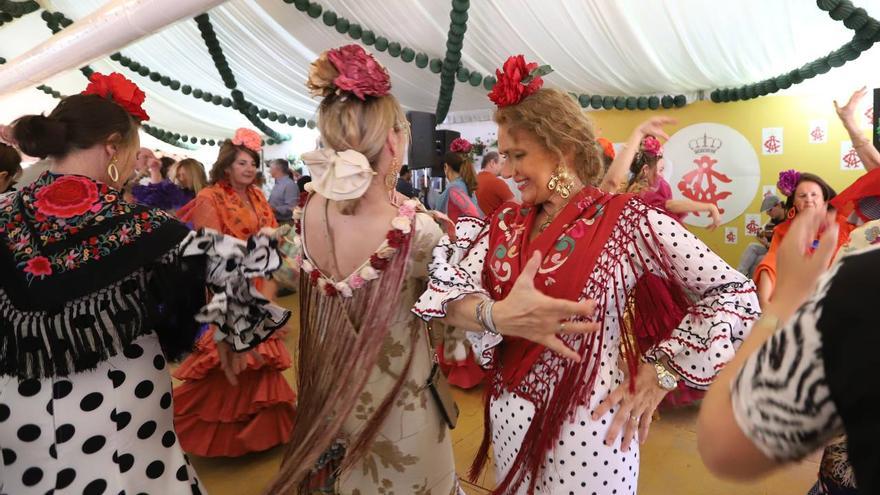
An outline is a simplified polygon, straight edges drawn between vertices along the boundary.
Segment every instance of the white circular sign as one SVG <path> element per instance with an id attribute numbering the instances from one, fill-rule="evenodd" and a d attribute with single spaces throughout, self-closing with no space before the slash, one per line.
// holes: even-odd
<path id="1" fill-rule="evenodd" d="M 720 211 L 723 223 L 731 222 L 744 213 L 753 200 L 760 184 L 760 166 L 754 149 L 742 134 L 727 126 L 714 123 L 699 123 L 684 128 L 675 133 L 664 146 L 664 157 L 666 164 L 664 174 L 669 182 L 675 199 L 688 199 L 699 202 L 715 204 Z M 709 213 L 693 213 L 685 216 L 684 223 L 703 228 L 711 224 Z"/>

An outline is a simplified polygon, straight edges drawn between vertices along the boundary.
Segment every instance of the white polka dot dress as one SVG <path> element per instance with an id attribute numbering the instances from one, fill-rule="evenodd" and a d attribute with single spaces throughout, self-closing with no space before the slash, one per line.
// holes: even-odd
<path id="1" fill-rule="evenodd" d="M 704 311 L 687 315 L 668 341 L 664 341 L 649 353 L 666 354 L 671 358 L 670 365 L 694 387 L 704 387 L 711 382 L 720 366 L 729 359 L 747 332 L 745 322 L 755 316 L 758 306 L 752 283 L 730 267 L 673 219 L 634 199 L 624 210 L 584 289 L 584 294 L 603 302 L 606 308 L 623 307 L 639 277 L 646 273 L 661 274 L 660 263 L 665 263 L 680 284 L 700 299 L 694 306 Z M 632 443 L 628 452 L 622 452 L 619 436 L 611 445 L 603 444 L 616 409 L 594 422 L 591 417 L 592 410 L 615 388 L 622 384 L 625 375 L 618 367 L 621 326 L 617 311 L 606 311 L 604 318 L 604 341 L 600 350 L 593 354 L 592 362 L 598 361 L 599 370 L 588 404 L 577 408 L 574 420 L 564 424 L 552 450 L 546 454 L 535 487 L 535 493 L 559 495 L 623 495 L 636 493 L 639 473 L 639 450 L 637 440 Z M 482 273 L 485 261 L 493 249 L 488 240 L 488 226 L 470 219 L 457 225 L 457 241 L 443 239 L 435 250 L 429 287 L 413 311 L 424 318 L 445 316 L 445 304 L 471 294 L 489 294 L 482 288 Z M 490 405 L 491 436 L 497 481 L 502 480 L 516 458 L 535 411 L 534 404 L 506 389 Z M 485 365 L 503 339 L 490 334 L 468 332 L 468 338 Z M 515 494 L 527 494 L 529 477 Z M 651 253 L 666 252 L 669 258 L 662 260 Z"/>
<path id="2" fill-rule="evenodd" d="M 0 495 L 12 495 L 39 493 L 97 495 L 137 494 L 194 495 L 205 493 L 188 460 L 181 450 L 174 430 L 171 383 L 165 359 L 155 336 L 147 335 L 127 346 L 122 354 L 99 364 L 97 369 L 73 374 L 63 378 L 21 380 L 7 376 L 0 378 L 0 440 L 2 463 L 0 470 Z"/>

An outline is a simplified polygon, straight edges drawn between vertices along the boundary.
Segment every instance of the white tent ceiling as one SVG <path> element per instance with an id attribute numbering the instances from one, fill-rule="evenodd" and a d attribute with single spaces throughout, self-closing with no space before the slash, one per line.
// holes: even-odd
<path id="1" fill-rule="evenodd" d="M 617 0 L 471 0 L 462 58 L 464 66 L 488 76 L 508 55 L 519 53 L 552 66 L 556 71 L 546 78 L 548 85 L 579 93 L 628 96 L 683 93 L 694 99 L 699 91 L 747 84 L 788 71 L 838 48 L 852 37 L 852 32 L 807 0 Z M 298 117 L 313 118 L 316 102 L 303 87 L 310 62 L 323 50 L 354 41 L 281 0 L 231 0 L 209 12 L 219 40 L 244 96 L 260 107 Z M 443 58 L 449 22 L 450 1 L 433 0 L 319 0 L 321 5 L 376 33 L 433 57 Z M 184 20 L 121 49 L 123 54 L 163 74 L 217 95 L 228 96 L 194 21 Z M 91 63 L 97 71 L 119 71 L 136 81 L 148 94 L 146 106 L 154 125 L 179 133 L 208 138 L 226 138 L 236 127 L 252 125 L 237 111 L 198 100 L 140 76 L 107 58 Z M 391 72 L 394 92 L 407 109 L 434 111 L 439 90 L 439 75 L 368 47 Z M 0 56 L 10 60 L 52 36 L 37 12 L 0 27 Z M 802 92 L 834 80 L 847 87 L 876 80 L 879 47 L 854 62 L 796 88 Z M 457 83 L 451 109 L 454 116 L 490 107 L 484 88 Z M 104 4 L 106 0 L 46 0 L 39 2 L 49 10 L 62 12 L 74 20 L 85 17 Z M 15 118 L 8 112 L 20 110 L 22 93 L 38 105 L 51 105 L 51 99 L 33 89 L 15 95 L 16 104 L 0 95 L 0 119 Z M 75 70 L 46 81 L 65 95 L 81 90 L 86 80 Z M 880 1 L 855 1 L 876 18 L 880 18 Z M 282 134 L 296 134 L 301 128 L 266 122 Z"/>

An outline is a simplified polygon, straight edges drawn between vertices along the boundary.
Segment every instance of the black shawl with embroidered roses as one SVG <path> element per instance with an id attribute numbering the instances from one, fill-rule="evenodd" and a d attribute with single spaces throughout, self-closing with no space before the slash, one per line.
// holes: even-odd
<path id="1" fill-rule="evenodd" d="M 189 234 L 188 227 L 160 211 L 122 201 L 121 192 L 107 185 L 82 176 L 46 174 L 21 191 L 0 196 L 0 374 L 29 378 L 47 378 L 92 369 L 142 335 L 155 330 L 169 359 L 174 359 L 191 347 L 199 327 L 193 317 L 205 303 L 205 257 L 180 257 L 177 247 Z"/>

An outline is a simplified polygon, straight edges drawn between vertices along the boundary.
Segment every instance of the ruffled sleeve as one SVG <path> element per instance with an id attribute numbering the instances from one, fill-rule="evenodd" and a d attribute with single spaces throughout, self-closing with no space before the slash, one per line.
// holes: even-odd
<path id="1" fill-rule="evenodd" d="M 210 300 L 196 315 L 196 321 L 214 326 L 216 341 L 226 340 L 237 351 L 248 350 L 266 339 L 278 328 L 284 325 L 290 317 L 290 311 L 273 304 L 260 293 L 253 284 L 253 279 L 269 275 L 281 266 L 281 260 L 274 240 L 262 235 L 251 237 L 247 242 L 206 229 L 200 229 L 189 234 L 179 246 L 179 252 L 182 257 L 206 257 L 206 285 L 212 294 Z"/>
<path id="2" fill-rule="evenodd" d="M 482 276 L 483 266 L 489 250 L 488 231 L 489 226 L 485 221 L 473 218 L 465 218 L 456 224 L 456 240 L 452 241 L 449 236 L 443 236 L 433 251 L 433 260 L 429 267 L 429 278 L 427 291 L 419 299 L 413 309 L 414 314 L 427 321 L 432 318 L 445 318 L 447 304 L 461 299 L 469 294 L 479 294 L 489 297 L 488 293 L 482 286 Z M 467 331 L 466 336 L 481 364 L 486 364 L 491 356 L 492 349 L 502 342 L 501 336 L 480 332 Z"/>
<path id="3" fill-rule="evenodd" d="M 138 184 L 133 186 L 132 193 L 138 203 L 151 207 L 166 210 L 175 210 L 183 206 L 191 199 L 184 190 L 179 187 L 168 180 L 164 180 L 158 183 L 152 183 L 145 185 Z"/>
<path id="4" fill-rule="evenodd" d="M 647 352 L 650 357 L 668 356 L 670 366 L 691 386 L 704 389 L 710 385 L 719 371 L 732 357 L 748 333 L 751 323 L 760 316 L 759 304 L 753 283 L 726 263 L 701 241 L 672 218 L 652 208 L 647 208 L 639 224 L 636 248 L 639 252 L 630 255 L 641 259 L 641 274 L 648 272 L 666 274 L 693 296 L 696 302 L 692 304 L 684 318 L 667 339 L 657 344 Z"/>

